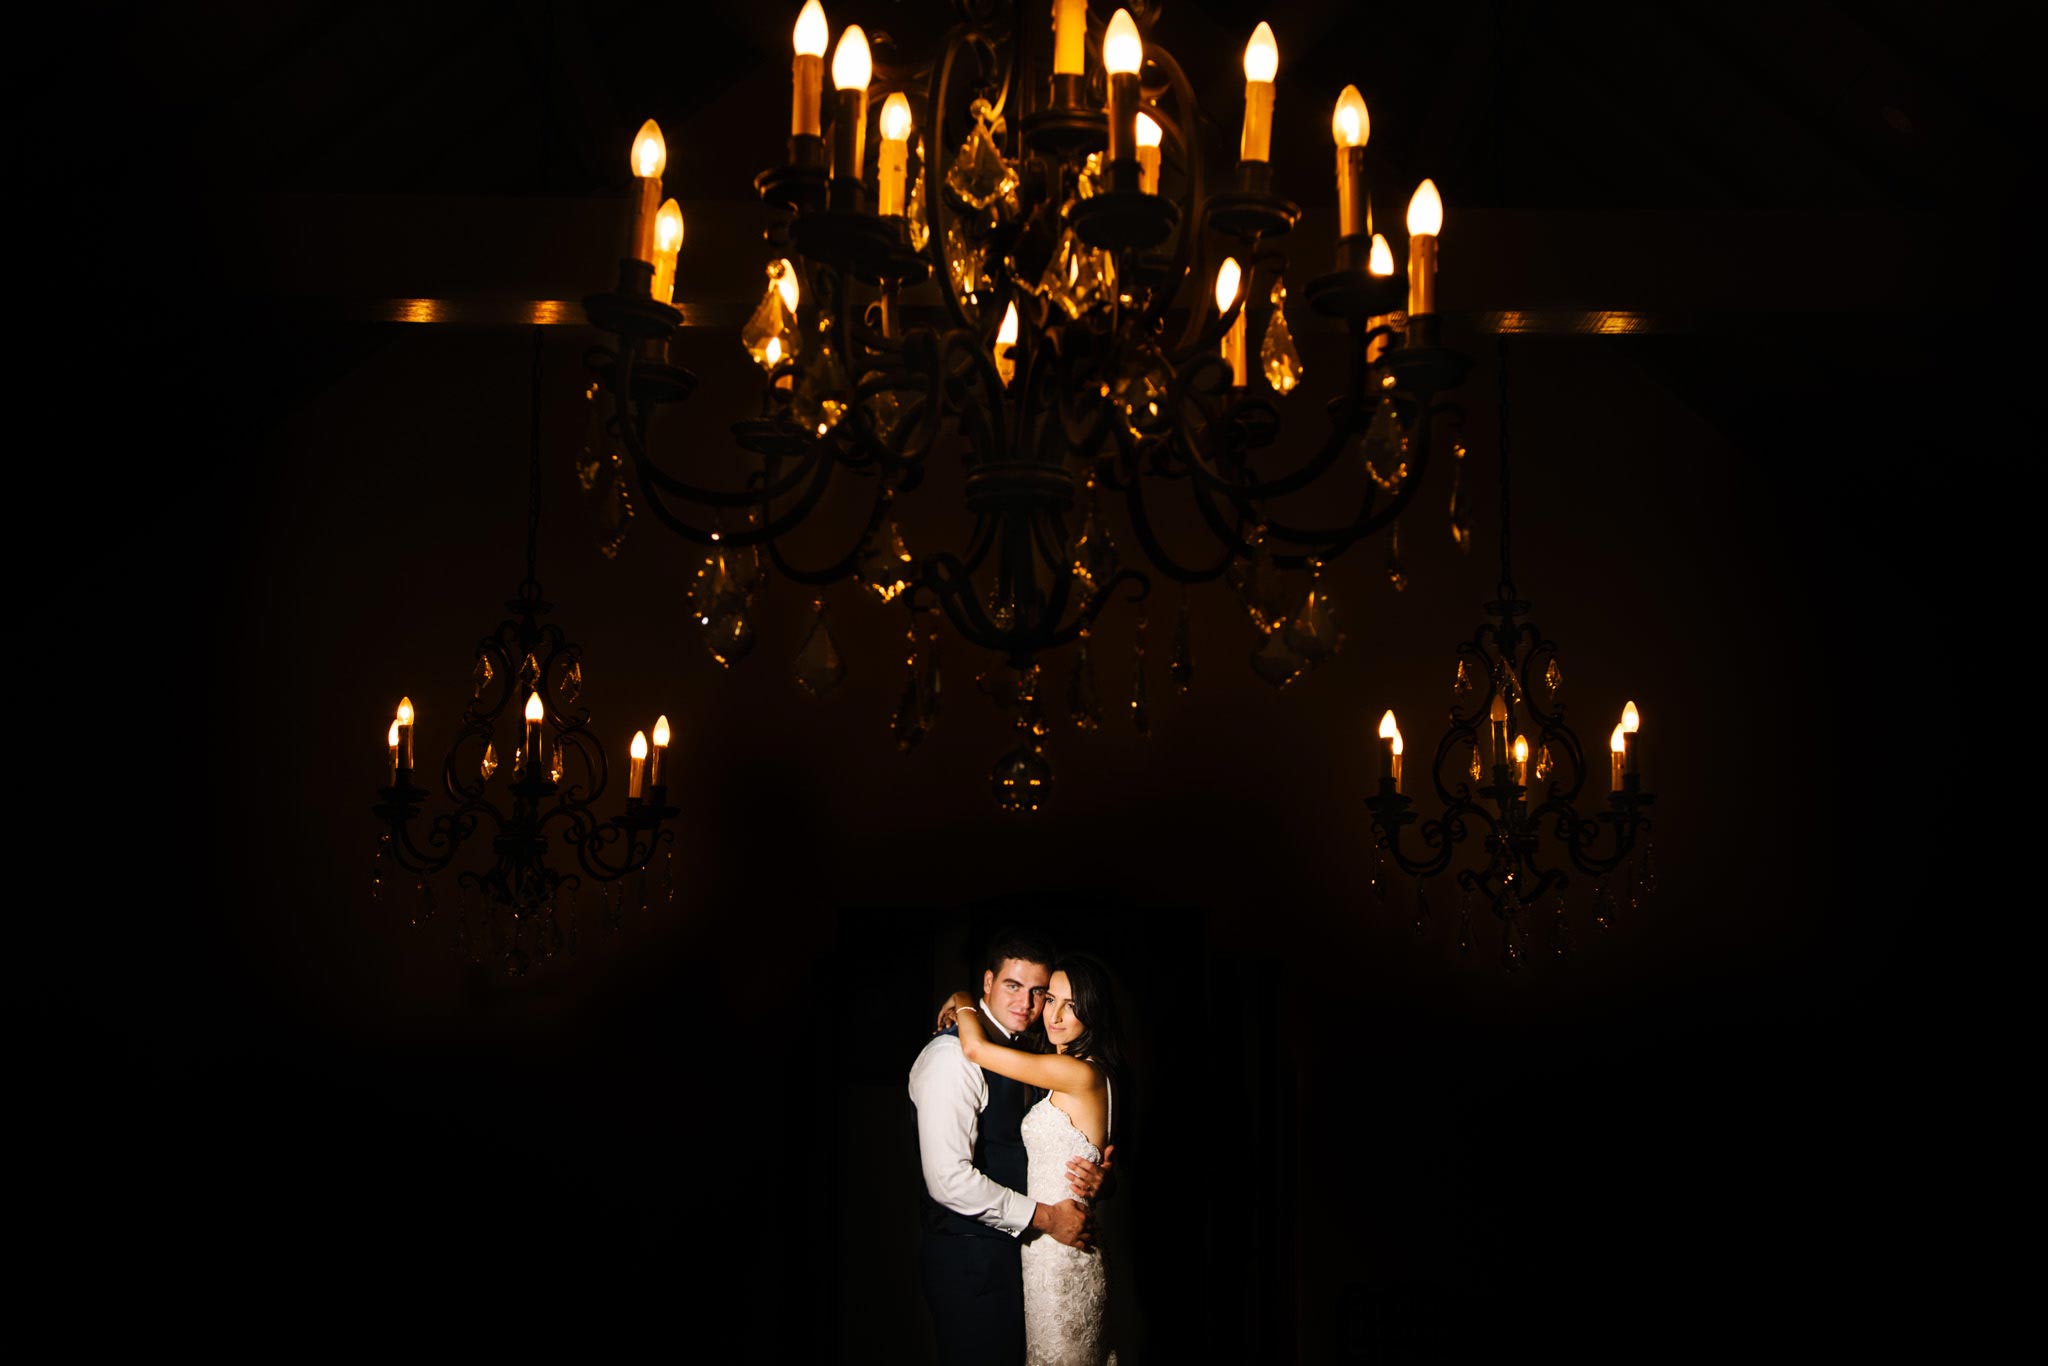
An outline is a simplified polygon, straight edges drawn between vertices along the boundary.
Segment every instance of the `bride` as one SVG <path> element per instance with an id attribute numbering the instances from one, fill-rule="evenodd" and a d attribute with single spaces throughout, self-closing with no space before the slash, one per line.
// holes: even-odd
<path id="1" fill-rule="evenodd" d="M 942 1011 L 940 1022 L 957 1024 L 961 1047 L 969 1063 L 1050 1093 L 1027 1113 L 1020 1127 L 1028 1158 L 1028 1196 L 1049 1204 L 1067 1198 L 1065 1168 L 1072 1158 L 1102 1163 L 1112 1137 L 1112 1082 L 1122 1062 L 1115 1007 L 1106 970 L 1095 959 L 1071 954 L 1052 968 L 1042 1019 L 1055 1053 L 1035 1054 L 990 1043 L 979 1012 L 967 993 L 954 993 Z M 1114 1366 L 1114 1354 L 1106 1349 L 1107 1271 L 1102 1251 L 1073 1248 L 1048 1237 L 1037 1237 L 1021 1246 L 1027 1366 Z"/>

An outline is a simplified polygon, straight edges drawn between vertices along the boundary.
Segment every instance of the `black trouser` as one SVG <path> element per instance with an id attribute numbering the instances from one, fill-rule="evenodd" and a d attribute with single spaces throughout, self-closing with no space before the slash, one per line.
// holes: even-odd
<path id="1" fill-rule="evenodd" d="M 1008 1236 L 947 1235 L 925 1232 L 920 1249 L 921 1279 L 936 1331 L 939 1361 L 946 1366 L 1021 1366 L 1024 1355 L 1024 1327 L 1019 1242 Z"/>

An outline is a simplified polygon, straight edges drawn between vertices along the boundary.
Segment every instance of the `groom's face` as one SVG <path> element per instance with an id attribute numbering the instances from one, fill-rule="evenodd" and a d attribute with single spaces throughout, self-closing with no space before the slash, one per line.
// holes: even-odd
<path id="1" fill-rule="evenodd" d="M 984 973 L 984 998 L 997 1020 L 1013 1033 L 1022 1031 L 1038 1020 L 1043 1007 L 1050 980 L 1049 965 L 1018 959 L 1005 959 L 998 970 Z"/>

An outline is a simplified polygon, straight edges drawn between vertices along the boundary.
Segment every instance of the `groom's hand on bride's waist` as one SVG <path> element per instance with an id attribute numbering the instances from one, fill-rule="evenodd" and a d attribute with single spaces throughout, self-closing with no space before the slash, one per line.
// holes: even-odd
<path id="1" fill-rule="evenodd" d="M 1036 1204 L 1031 1227 L 1065 1244 L 1086 1250 L 1092 1240 L 1092 1220 L 1087 1208 L 1074 1199 L 1066 1199 L 1054 1205 Z"/>
<path id="2" fill-rule="evenodd" d="M 1066 1170 L 1069 1185 L 1075 1197 L 1086 1204 L 1098 1198 L 1107 1182 L 1109 1171 L 1113 1163 L 1114 1144 L 1104 1149 L 1103 1161 L 1099 1165 L 1082 1158 L 1074 1158 L 1068 1162 Z"/>

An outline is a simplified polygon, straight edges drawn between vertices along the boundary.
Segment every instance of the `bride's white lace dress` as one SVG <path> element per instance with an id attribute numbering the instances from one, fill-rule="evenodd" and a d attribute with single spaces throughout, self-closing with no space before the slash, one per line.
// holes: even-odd
<path id="1" fill-rule="evenodd" d="M 1107 1270 L 1101 1248 L 1083 1252 L 1042 1234 L 1021 1245 L 1027 1366 L 1114 1366 L 1114 1354 L 1107 1350 Z M 1065 1174 L 1068 1161 L 1078 1157 L 1099 1163 L 1103 1154 L 1047 1096 L 1026 1113 L 1020 1127 L 1028 1158 L 1028 1195 L 1047 1206 L 1072 1197 Z"/>

